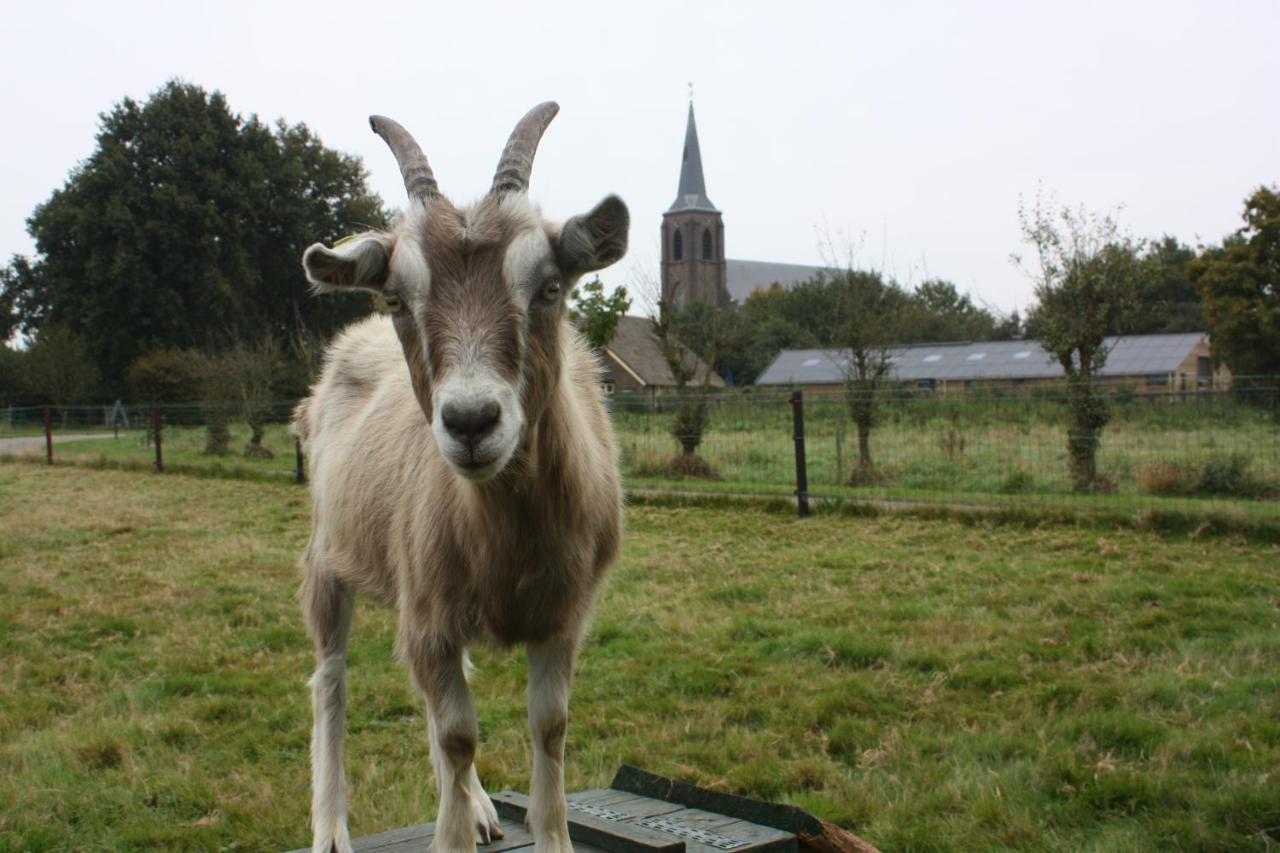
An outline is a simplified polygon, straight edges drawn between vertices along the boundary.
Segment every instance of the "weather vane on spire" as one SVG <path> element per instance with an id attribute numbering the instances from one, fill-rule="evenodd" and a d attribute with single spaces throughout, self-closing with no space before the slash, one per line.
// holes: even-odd
<path id="1" fill-rule="evenodd" d="M 687 83 L 688 89 L 689 100 L 691 104 L 694 97 L 694 84 L 691 80 Z"/>

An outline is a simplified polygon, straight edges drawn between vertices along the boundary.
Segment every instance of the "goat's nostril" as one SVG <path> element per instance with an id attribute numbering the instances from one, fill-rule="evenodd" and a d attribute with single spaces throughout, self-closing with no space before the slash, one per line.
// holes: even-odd
<path id="1" fill-rule="evenodd" d="M 441 415 L 445 427 L 455 438 L 468 443 L 477 442 L 489 434 L 498 424 L 500 417 L 500 407 L 496 401 L 487 401 L 478 405 L 466 406 L 447 404 L 442 408 Z"/>

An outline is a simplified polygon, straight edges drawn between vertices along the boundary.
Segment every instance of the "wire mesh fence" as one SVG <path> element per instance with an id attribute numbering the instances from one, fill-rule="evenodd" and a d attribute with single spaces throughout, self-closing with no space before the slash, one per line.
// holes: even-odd
<path id="1" fill-rule="evenodd" d="M 1084 489 L 1073 474 L 1070 444 L 1071 407 L 1061 388 L 1021 392 L 975 390 L 963 395 L 942 395 L 922 389 L 894 389 L 877 395 L 872 423 L 860 431 L 840 390 L 804 395 L 803 461 L 813 499 L 965 505 L 1049 505 L 1068 508 L 1229 510 L 1280 519 L 1280 382 L 1254 380 L 1229 389 L 1137 393 L 1107 389 L 1108 420 L 1099 437 L 1095 476 Z M 157 420 L 166 469 L 297 477 L 302 469 L 287 421 L 296 400 L 174 406 L 56 406 L 0 409 L 0 454 L 44 455 L 47 417 L 55 461 L 138 468 L 154 467 Z M 632 490 L 793 496 L 797 491 L 796 432 L 788 394 L 733 390 L 706 396 L 644 393 L 613 395 L 610 401 L 625 483 Z M 690 441 L 690 423 L 703 425 L 696 441 Z"/>

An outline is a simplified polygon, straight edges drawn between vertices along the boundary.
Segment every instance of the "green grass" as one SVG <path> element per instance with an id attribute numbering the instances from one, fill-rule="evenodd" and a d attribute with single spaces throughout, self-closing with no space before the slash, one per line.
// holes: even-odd
<path id="1" fill-rule="evenodd" d="M 643 505 L 629 509 L 627 538 L 577 669 L 566 769 L 571 790 L 604 784 L 622 761 L 726 791 L 796 803 L 855 831 L 884 849 L 1267 850 L 1280 834 L 1280 548 L 1229 538 L 1208 539 L 1093 527 L 1019 527 L 894 516 L 793 518 L 786 514 Z M 137 849 L 267 850 L 302 846 L 307 840 L 310 649 L 297 610 L 295 560 L 308 532 L 306 491 L 285 483 L 167 477 L 80 468 L 0 467 L 0 850 Z M 435 806 L 419 701 L 393 654 L 392 616 L 362 603 L 353 640 L 348 755 L 353 830 L 361 835 L 432 818 Z M 492 790 L 528 785 L 522 658 L 514 652 L 479 650 L 474 685 L 481 727 L 480 774 Z"/>

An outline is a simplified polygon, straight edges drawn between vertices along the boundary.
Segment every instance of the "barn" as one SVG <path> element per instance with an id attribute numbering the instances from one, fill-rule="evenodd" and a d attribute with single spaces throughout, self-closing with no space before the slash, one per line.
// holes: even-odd
<path id="1" fill-rule="evenodd" d="M 888 349 L 891 379 L 906 386 L 951 394 L 982 388 L 1050 387 L 1065 382 L 1062 367 L 1041 347 L 1033 341 L 1002 341 L 998 342 L 964 342 L 895 346 Z M 1144 393 L 1155 393 L 1226 389 L 1232 376 L 1225 365 L 1213 366 L 1207 333 L 1186 333 L 1110 337 L 1104 340 L 1108 355 L 1100 376 L 1108 385 Z M 783 350 L 757 379 L 757 387 L 800 389 L 810 393 L 829 393 L 840 390 L 845 382 L 847 357 L 838 350 Z"/>

